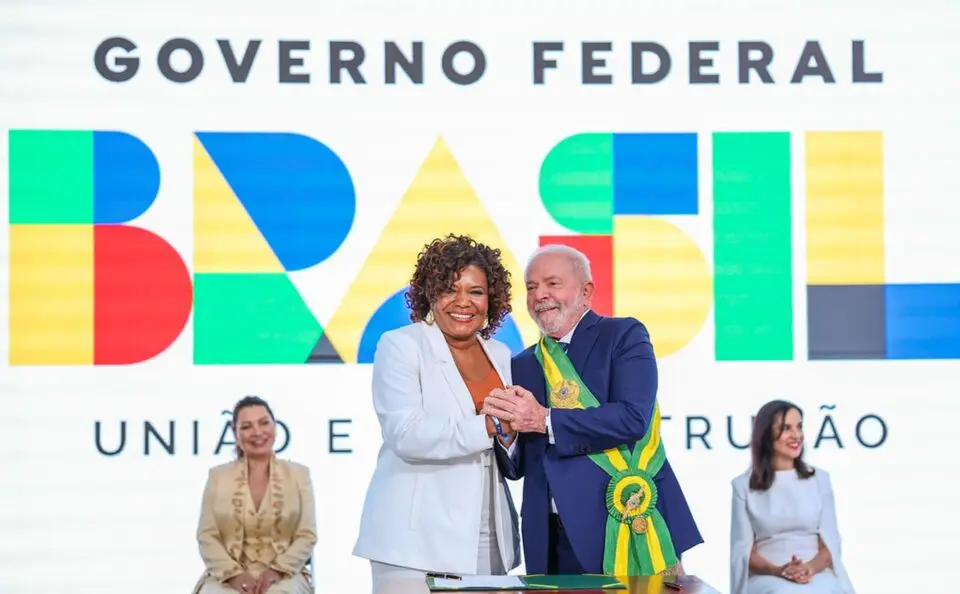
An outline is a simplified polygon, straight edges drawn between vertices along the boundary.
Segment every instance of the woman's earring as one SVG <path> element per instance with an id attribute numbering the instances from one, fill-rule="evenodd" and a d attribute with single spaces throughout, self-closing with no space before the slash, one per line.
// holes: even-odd
<path id="1" fill-rule="evenodd" d="M 427 325 L 432 325 L 434 322 L 434 318 L 432 310 L 426 314 L 424 320 Z"/>

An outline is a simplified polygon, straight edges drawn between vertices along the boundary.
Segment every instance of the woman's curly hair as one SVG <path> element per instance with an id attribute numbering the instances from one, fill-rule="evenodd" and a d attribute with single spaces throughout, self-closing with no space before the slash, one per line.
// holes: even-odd
<path id="1" fill-rule="evenodd" d="M 486 340 L 497 331 L 503 320 L 511 311 L 511 287 L 510 274 L 501 261 L 501 251 L 479 243 L 468 236 L 449 234 L 446 238 L 434 240 L 425 246 L 418 256 L 416 268 L 405 296 L 406 303 L 410 311 L 410 318 L 414 323 L 426 320 L 432 306 L 443 292 L 451 288 L 462 270 L 467 266 L 475 265 L 485 272 L 488 285 L 488 297 L 487 326 L 479 331 Z"/>

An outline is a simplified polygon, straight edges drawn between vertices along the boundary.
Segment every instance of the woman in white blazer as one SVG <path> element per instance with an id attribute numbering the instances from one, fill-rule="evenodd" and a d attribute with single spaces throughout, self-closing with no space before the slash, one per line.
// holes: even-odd
<path id="1" fill-rule="evenodd" d="M 802 459 L 803 447 L 802 412 L 791 402 L 776 400 L 765 404 L 756 415 L 751 443 L 752 464 L 749 470 L 732 481 L 731 555 L 731 594 L 855 594 L 841 557 L 841 540 L 838 528 L 833 492 L 829 476 L 825 471 L 808 466 Z"/>
<path id="2" fill-rule="evenodd" d="M 503 344 L 490 338 L 510 311 L 510 277 L 500 260 L 500 253 L 465 236 L 450 236 L 430 242 L 420 254 L 406 298 L 413 324 L 384 333 L 378 342 L 373 367 L 373 402 L 381 427 L 383 442 L 366 496 L 354 555 L 371 560 L 374 592 L 387 591 L 401 582 L 423 581 L 427 573 L 462 575 L 504 574 L 519 564 L 520 555 L 517 511 L 493 455 L 494 438 L 509 446 L 515 436 L 509 426 L 479 412 L 488 393 L 510 385 L 510 350 Z"/>

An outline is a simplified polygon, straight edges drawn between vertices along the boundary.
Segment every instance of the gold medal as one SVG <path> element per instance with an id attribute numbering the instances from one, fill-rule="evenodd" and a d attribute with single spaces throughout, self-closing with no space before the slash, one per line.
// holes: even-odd
<path id="1" fill-rule="evenodd" d="M 553 408 L 568 409 L 578 408 L 579 404 L 579 400 L 580 388 L 577 382 L 568 379 L 563 382 L 552 390 L 550 396 L 550 403 Z"/>

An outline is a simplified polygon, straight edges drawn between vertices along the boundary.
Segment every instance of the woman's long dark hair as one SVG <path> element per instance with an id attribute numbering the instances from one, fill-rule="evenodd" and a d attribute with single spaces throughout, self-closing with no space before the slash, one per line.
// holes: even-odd
<path id="1" fill-rule="evenodd" d="M 774 443 L 781 435 L 784 429 L 784 419 L 789 411 L 796 410 L 802 419 L 804 414 L 798 406 L 790 402 L 782 400 L 774 400 L 762 406 L 755 417 L 751 441 L 752 468 L 749 483 L 750 490 L 764 491 L 770 488 L 773 483 L 775 475 L 774 465 Z M 814 469 L 808 466 L 803 460 L 803 448 L 799 455 L 794 461 L 794 467 L 798 475 L 802 480 L 808 478 L 814 474 Z"/>
<path id="2" fill-rule="evenodd" d="M 266 401 L 259 397 L 255 396 L 246 396 L 237 402 L 233 410 L 232 421 L 232 426 L 235 438 L 237 442 L 235 446 L 235 453 L 237 458 L 241 458 L 245 455 L 239 445 L 237 422 L 239 412 L 243 409 L 254 406 L 263 406 L 267 411 L 271 419 L 275 421 L 274 415 L 270 407 Z"/>

